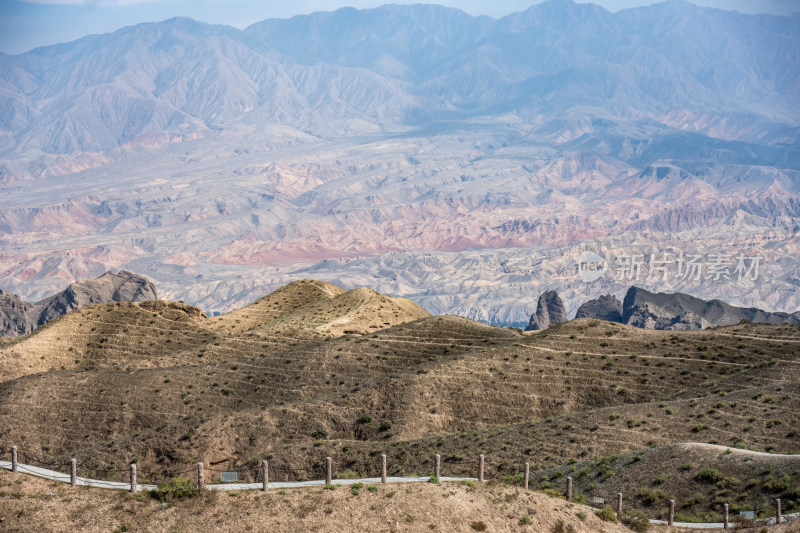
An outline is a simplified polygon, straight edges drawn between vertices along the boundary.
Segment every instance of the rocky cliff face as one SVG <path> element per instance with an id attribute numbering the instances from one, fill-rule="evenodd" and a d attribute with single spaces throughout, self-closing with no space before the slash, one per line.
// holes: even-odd
<path id="1" fill-rule="evenodd" d="M 531 331 L 547 329 L 550 326 L 558 323 L 567 321 L 566 310 L 563 302 L 556 292 L 551 290 L 542 294 L 539 298 L 536 311 L 531 317 L 528 325 L 524 330 Z"/>
<path id="2" fill-rule="evenodd" d="M 769 312 L 754 308 L 735 307 L 720 300 L 706 300 L 682 293 L 654 293 L 638 287 L 630 287 L 621 305 L 615 297 L 608 295 L 585 303 L 579 308 L 576 318 L 595 318 L 623 323 L 640 328 L 663 330 L 695 330 L 713 326 L 737 324 L 743 320 L 754 322 L 777 324 L 783 323 L 800 324 L 800 312 L 793 313 Z"/>
<path id="3" fill-rule="evenodd" d="M 157 292 L 154 284 L 142 276 L 126 271 L 122 271 L 118 273 L 108 272 L 96 279 L 79 281 L 72 284 L 64 290 L 37 303 L 30 303 L 7 291 L 0 291 L 0 336 L 17 336 L 26 334 L 38 327 L 60 316 L 80 307 L 100 303 L 119 301 L 131 302 L 153 300 L 157 299 Z"/>
<path id="4" fill-rule="evenodd" d="M 622 304 L 616 296 L 612 295 L 604 295 L 596 299 L 588 301 L 581 305 L 578 309 L 575 318 L 595 318 L 613 322 L 622 322 L 622 317 L 623 309 Z"/>
<path id="5" fill-rule="evenodd" d="M 735 307 L 720 300 L 705 300 L 681 293 L 653 293 L 637 287 L 631 287 L 626 294 L 623 304 L 623 322 L 630 325 L 651 329 L 701 329 L 711 326 L 736 324 L 744 320 L 755 322 L 778 324 L 783 323 L 800 324 L 800 311 L 792 314 L 778 312 L 774 313 L 754 308 Z"/>
<path id="6" fill-rule="evenodd" d="M 18 336 L 29 332 L 33 329 L 31 325 L 36 323 L 37 317 L 36 306 L 19 298 L 16 294 L 0 290 L 0 336 Z"/>

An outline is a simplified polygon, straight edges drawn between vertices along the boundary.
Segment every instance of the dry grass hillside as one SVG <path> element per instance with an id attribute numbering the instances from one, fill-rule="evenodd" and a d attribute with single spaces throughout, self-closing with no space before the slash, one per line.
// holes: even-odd
<path id="1" fill-rule="evenodd" d="M 0 451 L 19 444 L 25 460 L 51 462 L 59 469 L 75 456 L 84 473 L 106 479 L 125 479 L 127 462 L 137 460 L 143 480 L 159 482 L 189 470 L 199 460 L 216 469 L 238 469 L 243 479 L 257 479 L 259 460 L 269 458 L 277 480 L 322 478 L 325 455 L 333 457 L 336 471 L 348 475 L 376 475 L 380 453 L 388 454 L 390 474 L 431 473 L 433 453 L 442 453 L 444 474 L 474 474 L 477 454 L 486 453 L 489 478 L 513 480 L 526 460 L 554 486 L 571 467 L 580 471 L 610 456 L 638 457 L 609 467 L 626 475 L 594 476 L 578 482 L 587 495 L 589 482 L 601 491 L 653 486 L 652 451 L 689 441 L 780 453 L 800 453 L 800 327 L 745 324 L 696 332 L 649 331 L 595 320 L 576 320 L 533 334 L 489 326 L 458 317 L 431 316 L 407 300 L 390 298 L 365 288 L 347 292 L 325 282 L 298 281 L 240 310 L 218 317 L 206 317 L 196 309 L 179 303 L 155 302 L 93 306 L 71 313 L 28 336 L 0 346 Z M 709 484 L 707 493 L 685 512 L 692 517 L 718 513 L 720 498 L 783 497 L 788 507 L 799 507 L 800 469 L 795 458 L 786 465 L 769 463 L 789 479 L 776 484 L 747 469 L 755 464 L 733 463 L 718 470 L 742 483 L 727 488 Z M 689 500 L 688 479 L 678 476 L 664 493 Z M 637 496 L 630 504 L 654 516 L 664 510 Z M 698 470 L 716 463 L 696 458 Z"/>
<path id="2" fill-rule="evenodd" d="M 0 515 L 3 531 L 18 532 L 64 531 L 105 532 L 116 531 L 181 532 L 204 531 L 269 531 L 282 532 L 311 531 L 328 532 L 355 531 L 393 532 L 410 531 L 468 531 L 503 532 L 508 531 L 594 533 L 625 533 L 631 531 L 621 525 L 602 520 L 582 507 L 537 493 L 501 485 L 471 486 L 454 483 L 440 484 L 394 484 L 378 487 L 375 492 L 362 488 L 357 495 L 346 485 L 333 490 L 316 488 L 261 492 L 207 494 L 203 497 L 162 504 L 141 494 L 137 496 L 122 492 L 105 492 L 95 489 L 76 489 L 0 470 Z"/>
<path id="3" fill-rule="evenodd" d="M 242 309 L 217 317 L 207 317 L 197 308 L 174 302 L 110 303 L 79 309 L 43 326 L 31 334 L 0 344 L 0 381 L 52 370 L 112 368 L 155 368 L 191 364 L 205 357 L 209 360 L 248 357 L 281 350 L 299 343 L 339 336 L 346 332 L 363 333 L 382 329 L 429 315 L 425 310 L 404 298 L 391 298 L 365 288 L 346 291 L 329 283 L 303 280 L 288 285 Z"/>

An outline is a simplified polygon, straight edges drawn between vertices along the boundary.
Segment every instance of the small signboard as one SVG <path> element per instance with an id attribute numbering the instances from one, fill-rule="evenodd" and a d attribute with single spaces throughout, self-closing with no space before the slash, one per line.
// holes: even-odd
<path id="1" fill-rule="evenodd" d="M 603 504 L 605 503 L 605 499 L 601 497 L 593 497 L 592 501 L 596 504 Z"/>
<path id="2" fill-rule="evenodd" d="M 743 518 L 749 520 L 754 520 L 755 518 L 755 512 L 753 511 L 740 511 L 739 514 L 740 518 Z"/>
<path id="3" fill-rule="evenodd" d="M 238 480 L 238 472 L 234 471 L 223 471 L 221 474 L 221 480 L 223 483 L 230 482 L 237 482 Z"/>

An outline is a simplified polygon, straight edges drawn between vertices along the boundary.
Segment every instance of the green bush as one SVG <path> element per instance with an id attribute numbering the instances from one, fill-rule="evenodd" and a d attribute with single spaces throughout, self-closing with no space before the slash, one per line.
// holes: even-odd
<path id="1" fill-rule="evenodd" d="M 361 488 L 363 488 L 363 483 L 358 483 L 351 485 L 351 493 L 355 496 L 359 495 Z"/>
<path id="2" fill-rule="evenodd" d="M 645 488 L 640 491 L 638 495 L 639 497 L 645 505 L 650 506 L 656 503 L 666 499 L 666 494 L 662 491 Z"/>
<path id="3" fill-rule="evenodd" d="M 531 523 L 531 519 L 527 514 L 525 515 L 524 515 L 519 519 L 519 523 L 522 525 L 527 525 Z"/>
<path id="4" fill-rule="evenodd" d="M 428 480 L 428 482 L 433 484 L 437 484 L 439 483 L 439 479 L 435 474 L 431 474 Z"/>
<path id="5" fill-rule="evenodd" d="M 696 473 L 695 480 L 702 482 L 713 483 L 717 482 L 723 478 L 719 471 L 709 468 L 705 468 Z"/>
<path id="6" fill-rule="evenodd" d="M 617 515 L 611 506 L 606 506 L 594 512 L 596 516 L 605 521 L 617 523 L 618 522 Z"/>
<path id="7" fill-rule="evenodd" d="M 561 499 L 565 499 L 564 495 L 552 489 L 544 489 L 539 492 L 541 492 L 552 497 Z"/>
<path id="8" fill-rule="evenodd" d="M 638 533 L 645 533 L 649 530 L 650 524 L 649 520 L 645 514 L 639 511 L 632 510 L 623 513 L 620 519 L 622 523 L 632 530 Z"/>
<path id="9" fill-rule="evenodd" d="M 194 482 L 184 477 L 175 477 L 157 489 L 150 491 L 150 496 L 160 501 L 170 501 L 195 496 L 198 490 Z"/>

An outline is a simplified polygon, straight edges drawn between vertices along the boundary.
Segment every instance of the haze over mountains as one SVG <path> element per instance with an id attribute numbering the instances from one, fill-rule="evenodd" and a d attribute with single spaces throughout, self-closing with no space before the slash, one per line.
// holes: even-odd
<path id="1" fill-rule="evenodd" d="M 123 267 L 155 279 L 162 295 L 213 311 L 234 309 L 295 278 L 312 277 L 409 297 L 434 313 L 451 312 L 494 323 L 523 324 L 545 288 L 558 290 L 570 317 L 586 299 L 609 293 L 621 297 L 630 284 L 785 312 L 800 309 L 800 137 L 800 16 L 744 15 L 671 1 L 614 13 L 590 4 L 552 0 L 497 20 L 438 6 L 390 6 L 360 11 L 350 9 L 261 22 L 243 30 L 179 18 L 125 29 L 0 59 L 0 286 L 33 301 L 63 288 L 71 281 Z M 614 257 L 662 252 L 764 256 L 757 279 L 621 279 L 615 273 Z M 577 278 L 577 257 L 590 248 L 611 263 L 604 278 L 588 284 Z"/>

